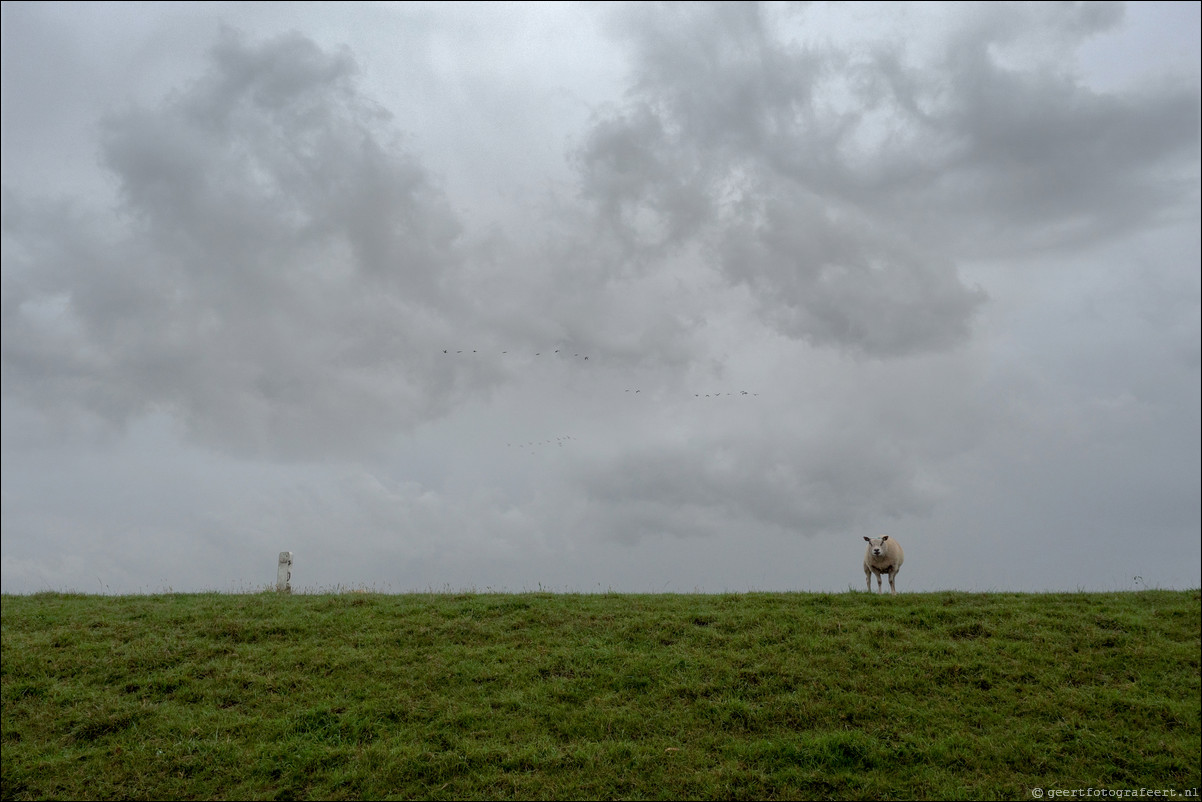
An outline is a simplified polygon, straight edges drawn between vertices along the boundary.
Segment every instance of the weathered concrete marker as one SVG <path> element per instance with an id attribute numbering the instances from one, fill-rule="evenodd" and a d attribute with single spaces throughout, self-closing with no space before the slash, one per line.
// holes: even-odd
<path id="1" fill-rule="evenodd" d="M 279 553 L 279 557 L 276 588 L 277 592 L 290 593 L 291 591 L 290 583 L 293 558 L 292 552 L 285 551 Z"/>

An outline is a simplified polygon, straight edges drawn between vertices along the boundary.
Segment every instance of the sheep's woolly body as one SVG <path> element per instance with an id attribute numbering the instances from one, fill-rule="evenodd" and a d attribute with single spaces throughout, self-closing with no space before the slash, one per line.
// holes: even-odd
<path id="1" fill-rule="evenodd" d="M 892 594 L 896 594 L 895 579 L 904 559 L 904 553 L 902 547 L 896 540 L 886 536 L 878 538 L 863 537 L 867 544 L 863 565 L 868 591 L 871 592 L 871 584 L 873 574 L 877 579 L 879 592 L 883 592 L 883 585 L 882 574 L 888 574 Z"/>

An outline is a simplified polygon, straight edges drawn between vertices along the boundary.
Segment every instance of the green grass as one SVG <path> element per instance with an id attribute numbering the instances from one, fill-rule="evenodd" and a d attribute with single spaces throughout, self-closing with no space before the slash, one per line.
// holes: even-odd
<path id="1" fill-rule="evenodd" d="M 1200 772 L 1200 594 L 1196 590 L 1092 594 L 809 594 L 651 595 L 473 594 L 171 595 L 112 597 L 46 593 L 2 599 L 2 798 L 6 799 L 1031 799 L 1035 787 L 1196 790 Z"/>

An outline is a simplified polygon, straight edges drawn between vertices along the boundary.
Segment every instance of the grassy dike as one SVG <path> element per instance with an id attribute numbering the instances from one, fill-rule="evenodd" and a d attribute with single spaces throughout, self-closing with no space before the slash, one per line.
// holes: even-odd
<path id="1" fill-rule="evenodd" d="M 2 597 L 2 799 L 1033 799 L 1033 789 L 1154 789 L 1198 794 L 1200 766 L 1200 591 L 1150 591 L 1095 594 L 932 593 L 899 595 L 776 593 L 711 595 L 427 594 L 188 594 L 114 597 L 48 593 Z"/>

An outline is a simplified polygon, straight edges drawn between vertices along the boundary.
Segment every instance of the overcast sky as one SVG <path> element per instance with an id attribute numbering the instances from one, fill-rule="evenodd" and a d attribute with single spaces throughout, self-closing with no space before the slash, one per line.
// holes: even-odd
<path id="1" fill-rule="evenodd" d="M 3 593 L 255 591 L 274 583 L 278 552 L 293 551 L 296 590 L 650 592 L 863 591 L 863 536 L 891 535 L 906 549 L 899 591 L 1196 588 L 1200 583 L 1200 446 L 1199 3 L 1074 4 L 342 3 L 69 4 L 3 2 Z"/>

